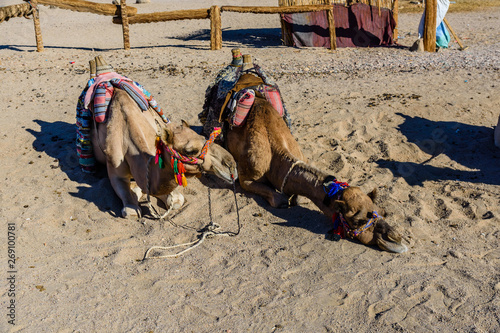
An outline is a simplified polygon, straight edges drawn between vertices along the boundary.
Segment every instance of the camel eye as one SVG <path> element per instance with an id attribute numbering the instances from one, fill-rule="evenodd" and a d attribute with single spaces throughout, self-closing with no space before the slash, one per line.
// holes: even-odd
<path id="1" fill-rule="evenodd" d="M 372 212 L 368 212 L 367 214 L 367 218 L 370 219 L 373 217 L 373 213 Z"/>

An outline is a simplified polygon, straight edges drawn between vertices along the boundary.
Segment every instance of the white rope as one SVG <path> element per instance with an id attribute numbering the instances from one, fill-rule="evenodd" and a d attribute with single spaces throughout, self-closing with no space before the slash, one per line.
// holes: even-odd
<path id="1" fill-rule="evenodd" d="M 152 206 L 150 198 L 150 177 L 149 175 L 150 171 L 150 167 L 153 156 L 151 156 L 148 161 L 147 166 L 146 180 L 147 182 L 147 204 L 151 214 L 155 219 L 159 219 L 159 220 L 163 219 L 169 214 L 172 209 L 172 205 L 168 208 L 166 212 L 162 215 L 159 214 L 156 209 Z"/>
<path id="2" fill-rule="evenodd" d="M 281 187 L 280 193 L 283 193 L 284 188 L 286 183 L 286 181 L 291 172 L 296 165 L 300 163 L 304 163 L 300 160 L 298 160 L 294 162 L 288 171 L 286 175 L 283 180 Z"/>
<path id="3" fill-rule="evenodd" d="M 172 258 L 177 257 L 197 247 L 202 244 L 204 240 L 208 237 L 219 236 L 231 236 L 226 233 L 219 233 L 215 231 L 221 227 L 215 224 L 214 224 L 207 226 L 207 230 L 202 233 L 200 239 L 195 241 L 166 247 L 158 246 L 154 246 L 148 249 L 145 254 L 143 260 L 150 259 Z M 168 250 L 182 246 L 191 246 L 179 252 L 174 254 L 155 256 L 148 256 L 152 250 Z"/>

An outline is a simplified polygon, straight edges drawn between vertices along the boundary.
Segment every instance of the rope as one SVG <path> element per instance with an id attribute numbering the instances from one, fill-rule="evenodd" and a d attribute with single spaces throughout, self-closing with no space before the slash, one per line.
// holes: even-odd
<path id="1" fill-rule="evenodd" d="M 172 207 L 169 207 L 166 212 L 162 215 L 160 215 L 156 209 L 152 206 L 150 198 L 150 168 L 151 162 L 154 157 L 155 156 L 152 156 L 148 159 L 146 176 L 147 190 L 147 204 L 152 216 L 156 219 L 161 220 L 165 218 L 170 212 L 172 209 Z"/>
<path id="2" fill-rule="evenodd" d="M 294 167 L 298 164 L 300 163 L 304 163 L 300 160 L 298 160 L 294 162 L 288 171 L 286 175 L 283 180 L 281 187 L 280 193 L 283 193 L 284 187 L 286 183 L 286 181 Z"/>
<path id="3" fill-rule="evenodd" d="M 217 236 L 231 236 L 229 237 L 237 236 L 240 232 L 241 228 L 239 210 L 237 202 L 235 181 L 233 175 L 231 175 L 233 187 L 233 192 L 234 196 L 237 215 L 237 224 L 238 228 L 236 232 L 229 231 L 221 232 L 216 231 L 221 228 L 219 225 L 214 223 L 212 217 L 211 199 L 210 188 L 208 188 L 209 214 L 210 221 L 209 224 L 199 231 L 202 235 L 199 235 L 199 239 L 192 242 L 184 243 L 166 247 L 158 246 L 154 246 L 148 249 L 145 254 L 143 260 L 150 259 L 172 258 L 177 257 L 197 247 L 203 243 L 206 238 Z M 189 247 L 181 251 L 174 254 L 163 255 L 159 256 L 149 256 L 149 253 L 154 250 L 169 250 L 183 246 L 189 246 Z M 174 226 L 178 226 L 175 223 L 171 222 Z"/>

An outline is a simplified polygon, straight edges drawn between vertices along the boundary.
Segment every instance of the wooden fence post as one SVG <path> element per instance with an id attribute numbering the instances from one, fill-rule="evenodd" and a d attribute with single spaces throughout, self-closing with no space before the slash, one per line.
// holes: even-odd
<path id="1" fill-rule="evenodd" d="M 125 50 L 129 50 L 130 48 L 129 33 L 129 27 L 126 4 L 126 0 L 120 0 L 120 10 L 122 22 L 123 37 L 124 47 Z"/>
<path id="2" fill-rule="evenodd" d="M 33 13 L 32 11 L 34 25 L 35 35 L 37 48 L 37 52 L 42 52 L 44 49 L 43 45 L 42 36 L 40 25 L 39 16 L 38 5 L 37 0 L 31 0 L 31 4 L 33 8 Z"/>
<path id="3" fill-rule="evenodd" d="M 327 16 L 329 27 L 330 48 L 330 50 L 336 50 L 337 48 L 336 41 L 336 37 L 335 24 L 333 10 L 333 4 L 331 4 L 331 8 L 327 10 Z"/>
<path id="4" fill-rule="evenodd" d="M 221 12 L 220 7 L 216 6 L 212 6 L 210 9 L 210 14 L 211 30 L 210 34 L 211 42 L 211 50 L 220 50 L 222 47 L 222 41 Z"/>
<path id="5" fill-rule="evenodd" d="M 393 34 L 393 40 L 396 41 L 398 40 L 398 25 L 399 27 L 398 18 L 399 10 L 398 5 L 399 7 L 398 0 L 394 0 L 392 12 L 393 12 L 393 17 L 395 21 L 396 25 Z"/>
<path id="6" fill-rule="evenodd" d="M 437 0 L 426 0 L 425 12 L 424 31 L 423 41 L 424 43 L 424 50 L 430 52 L 436 52 L 436 39 L 437 7 Z"/>

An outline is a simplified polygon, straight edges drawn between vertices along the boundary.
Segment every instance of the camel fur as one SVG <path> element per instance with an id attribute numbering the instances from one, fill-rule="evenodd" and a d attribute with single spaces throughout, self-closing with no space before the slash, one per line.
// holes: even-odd
<path id="1" fill-rule="evenodd" d="M 343 190 L 341 197 L 337 200 L 325 200 L 325 193 L 324 182 L 330 175 L 313 167 L 308 164 L 285 122 L 267 100 L 260 97 L 256 97 L 244 123 L 239 127 L 229 127 L 226 142 L 228 150 L 234 157 L 238 165 L 238 171 L 240 186 L 245 190 L 259 195 L 265 198 L 272 207 L 282 207 L 287 206 L 289 202 L 296 204 L 297 195 L 307 197 L 327 216 L 332 217 L 335 212 L 342 213 L 351 229 L 357 229 L 364 226 L 372 216 L 373 210 L 381 213 L 374 203 L 376 192 L 372 192 L 368 195 L 364 193 L 357 187 L 349 187 Z M 407 250 L 406 246 L 401 243 L 401 236 L 380 216 L 372 226 L 356 237 L 362 243 L 368 245 L 376 245 L 384 250 L 401 253 Z"/>
<path id="2" fill-rule="evenodd" d="M 178 208 L 182 206 L 184 198 L 178 189 L 170 163 L 170 155 L 166 152 L 162 152 L 162 158 L 166 161 L 165 168 L 161 169 L 154 164 L 155 142 L 158 130 L 164 144 L 174 149 L 185 156 L 198 156 L 205 143 L 205 139 L 189 128 L 188 124 L 183 121 L 179 127 L 171 123 L 165 124 L 155 112 L 150 110 L 143 112 L 132 98 L 124 91 L 116 88 L 108 110 L 106 123 L 96 123 L 91 132 L 91 137 L 96 160 L 101 163 L 106 165 L 109 178 L 114 191 L 122 201 L 123 207 L 121 212 L 123 217 L 141 216 L 141 212 L 138 202 L 143 192 L 147 194 L 148 186 L 147 176 L 149 167 L 149 193 L 163 201 L 167 207 Z M 186 177 L 199 175 L 203 172 L 210 172 L 227 181 L 232 182 L 232 176 L 237 177 L 236 164 L 233 157 L 224 149 L 213 142 L 204 159 L 202 164 L 196 165 L 185 164 Z M 131 188 L 131 179 L 136 183 L 137 187 Z"/>

